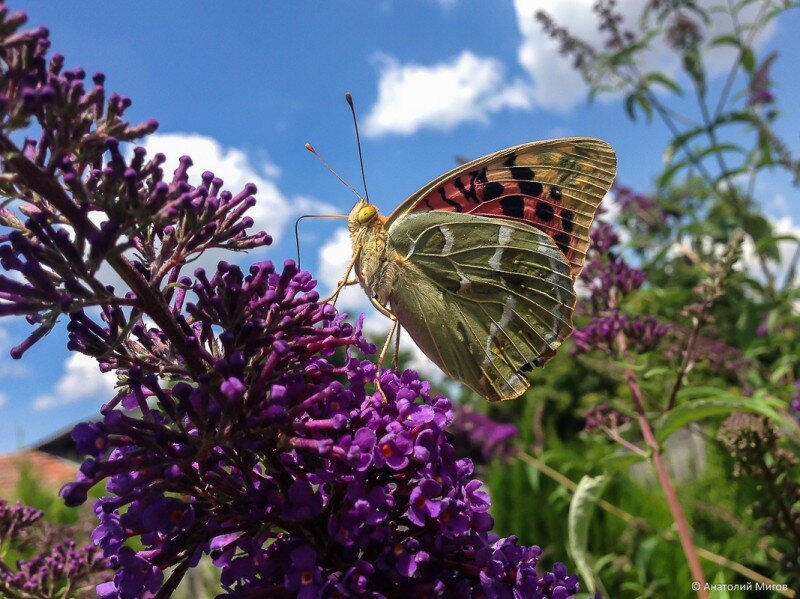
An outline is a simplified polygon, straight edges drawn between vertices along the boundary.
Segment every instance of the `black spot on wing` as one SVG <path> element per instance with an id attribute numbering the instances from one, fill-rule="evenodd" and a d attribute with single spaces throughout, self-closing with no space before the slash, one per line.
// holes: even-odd
<path id="1" fill-rule="evenodd" d="M 552 186 L 550 190 L 550 198 L 556 201 L 560 201 L 562 197 L 562 193 L 560 189 L 556 186 Z"/>
<path id="2" fill-rule="evenodd" d="M 501 196 L 504 190 L 504 186 L 500 183 L 496 182 L 491 182 L 483 185 L 483 193 L 480 199 L 484 202 L 493 200 Z"/>
<path id="3" fill-rule="evenodd" d="M 552 205 L 548 203 L 543 201 L 536 202 L 535 210 L 535 214 L 540 220 L 544 222 L 548 222 L 552 220 L 554 216 L 554 209 Z"/>
<path id="4" fill-rule="evenodd" d="M 515 152 L 512 152 L 503 162 L 502 164 L 507 167 L 513 167 L 515 164 L 516 157 L 517 157 Z"/>
<path id="5" fill-rule="evenodd" d="M 541 183 L 537 182 L 529 181 L 519 181 L 518 183 L 521 193 L 533 197 L 537 197 L 541 195 L 543 191 L 543 187 Z"/>
<path id="6" fill-rule="evenodd" d="M 483 184 L 487 183 L 486 168 L 484 168 L 480 171 L 474 171 L 469 174 L 476 183 Z"/>
<path id="7" fill-rule="evenodd" d="M 462 212 L 462 208 L 460 204 L 456 202 L 451 200 L 447 197 L 445 192 L 444 187 L 438 187 L 438 191 L 443 202 L 450 206 L 454 207 L 456 212 Z"/>
<path id="8" fill-rule="evenodd" d="M 479 171 L 472 171 L 468 173 L 469 179 L 469 188 L 464 184 L 461 177 L 456 178 L 453 182 L 456 188 L 462 195 L 465 199 L 470 200 L 477 204 L 481 202 L 478 195 L 478 191 L 476 188 L 476 184 L 482 184 L 487 182 L 486 170 L 485 168 Z"/>
<path id="9" fill-rule="evenodd" d="M 566 255 L 569 249 L 569 244 L 570 236 L 564 232 L 560 232 L 555 235 L 554 240 L 559 249 Z"/>
<path id="10" fill-rule="evenodd" d="M 560 215 L 562 223 L 562 227 L 564 231 L 569 232 L 573 231 L 574 225 L 574 211 L 567 209 L 563 209 Z"/>
<path id="11" fill-rule="evenodd" d="M 460 176 L 454 180 L 454 184 L 456 188 L 466 200 L 467 199 L 471 200 L 477 203 L 478 202 L 477 195 L 474 189 L 474 184 L 468 189 L 461 180 Z M 474 177 L 473 180 L 474 183 Z"/>
<path id="12" fill-rule="evenodd" d="M 524 213 L 525 201 L 523 196 L 519 195 L 511 195 L 505 197 L 500 200 L 500 204 L 502 212 L 505 216 L 516 218 L 524 219 Z"/>
<path id="13" fill-rule="evenodd" d="M 531 181 L 534 179 L 534 171 L 527 167 L 511 167 L 510 171 L 512 178 L 516 180 Z"/>

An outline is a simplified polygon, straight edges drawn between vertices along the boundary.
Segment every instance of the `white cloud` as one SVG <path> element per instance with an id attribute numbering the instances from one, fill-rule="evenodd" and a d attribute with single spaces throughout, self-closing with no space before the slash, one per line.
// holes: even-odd
<path id="1" fill-rule="evenodd" d="M 477 56 L 469 51 L 464 51 L 453 59 L 429 66 L 411 63 L 403 64 L 393 57 L 382 55 L 378 57 L 379 67 L 378 99 L 365 119 L 365 135 L 375 137 L 390 133 L 409 135 L 426 126 L 445 130 L 467 121 L 486 122 L 490 114 L 506 108 L 529 108 L 529 99 L 523 85 L 518 83 L 504 83 L 504 68 L 501 62 L 493 58 Z"/>
<path id="2" fill-rule="evenodd" d="M 7 396 L 3 393 L 0 392 L 0 407 L 4 406 L 7 402 Z"/>
<path id="3" fill-rule="evenodd" d="M 33 401 L 33 408 L 37 410 L 46 410 L 68 404 L 90 399 L 96 399 L 103 402 L 109 401 L 115 394 L 114 388 L 117 378 L 113 372 L 107 373 L 100 372 L 97 362 L 94 358 L 81 354 L 75 353 L 64 362 L 64 373 L 56 384 L 52 394 L 36 396 Z"/>
<path id="4" fill-rule="evenodd" d="M 535 105 L 558 112 L 567 112 L 585 99 L 588 87 L 571 64 L 572 58 L 560 56 L 558 43 L 547 36 L 535 18 L 536 12 L 542 11 L 551 16 L 558 25 L 566 27 L 571 34 L 595 47 L 602 48 L 604 35 L 597 27 L 598 22 L 596 13 L 591 9 L 596 0 L 513 0 L 522 40 L 518 53 L 518 60 L 528 73 L 532 82 L 531 93 Z M 651 49 L 642 56 L 648 69 L 660 70 L 673 77 L 679 70 L 679 56 L 666 46 L 662 36 L 651 41 Z M 712 78 L 727 71 L 737 55 L 736 50 L 726 45 L 708 50 L 704 60 Z M 639 21 L 645 4 L 639 0 L 620 0 L 616 8 L 633 30 Z M 730 17 L 721 12 L 709 12 L 710 22 L 704 36 L 706 41 L 732 30 Z M 742 23 L 751 22 L 759 10 L 759 4 L 753 3 L 741 10 L 739 16 Z M 757 41 L 762 44 L 774 33 L 774 25 L 770 22 Z M 716 4 L 710 0 L 702 0 L 699 4 L 707 9 Z"/>
<path id="5" fill-rule="evenodd" d="M 165 177 L 169 181 L 181 155 L 190 155 L 194 163 L 189 172 L 191 184 L 199 184 L 201 174 L 206 170 L 211 171 L 224 181 L 224 187 L 235 194 L 251 181 L 259 188 L 255 196 L 258 203 L 247 212 L 256 221 L 250 231 L 266 230 L 276 241 L 281 237 L 288 225 L 298 214 L 330 211 L 330 207 L 310 197 L 298 195 L 288 197 L 279 189 L 276 180 L 280 175 L 280 169 L 268 160 L 262 160 L 257 164 L 241 149 L 224 146 L 212 137 L 194 133 L 150 134 L 142 144 L 149 156 L 162 151 L 167 157 L 167 161 L 163 166 Z"/>

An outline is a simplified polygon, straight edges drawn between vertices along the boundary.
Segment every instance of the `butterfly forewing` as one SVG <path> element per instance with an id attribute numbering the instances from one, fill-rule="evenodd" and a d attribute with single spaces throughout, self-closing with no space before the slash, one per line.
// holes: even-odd
<path id="1" fill-rule="evenodd" d="M 509 148 L 463 165 L 428 184 L 403 203 L 389 218 L 389 224 L 404 215 L 422 212 L 451 212 L 459 214 L 477 214 L 521 221 L 533 225 L 551 237 L 568 261 L 572 278 L 577 277 L 583 267 L 589 242 L 589 229 L 600 202 L 612 184 L 616 170 L 616 158 L 613 149 L 605 142 L 591 138 L 568 138 L 525 144 Z"/>
<path id="2" fill-rule="evenodd" d="M 407 214 L 394 220 L 388 232 L 388 253 L 402 264 L 401 272 L 390 297 L 392 311 L 423 352 L 452 377 L 463 382 L 491 401 L 519 396 L 529 384 L 523 373 L 534 364 L 539 365 L 551 357 L 571 329 L 571 318 L 575 299 L 569 265 L 551 238 L 541 231 L 522 222 L 472 214 L 434 211 Z"/>

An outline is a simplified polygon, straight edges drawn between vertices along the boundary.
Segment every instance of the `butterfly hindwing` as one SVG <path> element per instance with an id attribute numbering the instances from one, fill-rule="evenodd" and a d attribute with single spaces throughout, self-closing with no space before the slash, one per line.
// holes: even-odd
<path id="1" fill-rule="evenodd" d="M 396 219 L 389 228 L 387 249 L 391 259 L 399 260 L 403 267 L 390 297 L 391 309 L 422 351 L 450 376 L 463 382 L 492 402 L 519 396 L 529 385 L 524 373 L 534 365 L 541 365 L 551 357 L 572 328 L 571 318 L 575 299 L 569 266 L 550 236 L 537 229 L 518 221 L 454 212 L 434 211 L 423 213 L 411 213 Z"/>
<path id="2" fill-rule="evenodd" d="M 616 170 L 616 158 L 613 149 L 605 142 L 591 138 L 568 138 L 529 143 L 505 149 L 460 166 L 430 183 L 406 200 L 389 218 L 389 224 L 403 215 L 432 211 L 482 215 L 522 221 L 536 227 L 549 235 L 568 261 L 573 279 L 577 276 L 583 267 L 589 242 L 589 229 L 601 200 L 611 186 Z"/>

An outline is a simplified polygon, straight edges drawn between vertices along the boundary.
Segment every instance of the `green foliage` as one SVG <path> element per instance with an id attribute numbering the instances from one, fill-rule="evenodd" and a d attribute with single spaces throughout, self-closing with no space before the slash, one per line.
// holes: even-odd
<path id="1" fill-rule="evenodd" d="M 693 576 L 678 538 L 675 515 L 652 465 L 653 448 L 645 442 L 638 418 L 646 417 L 673 482 L 707 582 L 717 585 L 752 585 L 764 579 L 787 585 L 773 596 L 791 596 L 800 589 L 800 568 L 790 547 L 800 547 L 800 532 L 783 523 L 783 515 L 760 513 L 758 505 L 778 505 L 797 519 L 800 508 L 800 485 L 787 480 L 798 465 L 800 407 L 793 412 L 792 401 L 800 402 L 800 330 L 798 271 L 800 240 L 785 231 L 777 231 L 756 194 L 759 180 L 781 170 L 797 180 L 800 166 L 781 138 L 778 103 L 769 69 L 780 56 L 763 53 L 756 43 L 758 34 L 794 2 L 721 2 L 716 6 L 689 2 L 643 2 L 644 12 L 638 23 L 618 19 L 612 2 L 598 2 L 595 9 L 606 43 L 594 48 L 542 13 L 536 18 L 572 59 L 589 84 L 591 98 L 610 92 L 623 96 L 621 108 L 634 122 L 660 119 L 672 133 L 664 151 L 664 169 L 653 174 L 653 187 L 646 195 L 618 186 L 619 212 L 612 223 L 625 240 L 624 252 L 646 275 L 646 285 L 618 301 L 625 314 L 652 316 L 672 325 L 672 332 L 656 350 L 644 352 L 614 350 L 573 355 L 574 345 L 568 341 L 546 368 L 531 373 L 532 388 L 524 399 L 488 406 L 467 392 L 462 400 L 520 428 L 519 455 L 514 461 L 484 464 L 498 535 L 517 534 L 522 542 L 542 545 L 544 560 L 571 559 L 588 589 L 612 597 L 694 597 Z M 766 465 L 766 473 L 755 477 L 739 455 L 730 454 L 717 438 L 737 438 L 727 416 L 744 412 L 763 416 L 765 438 L 774 439 L 774 447 L 755 443 L 754 455 Z M 615 430 L 584 431 L 584 412 L 601 403 L 631 419 Z M 707 63 L 709 51 L 725 47 L 738 50 L 725 77 L 713 77 Z M 671 46 L 682 72 L 666 74 L 651 68 L 650 51 Z M 575 327 L 585 327 L 597 315 L 579 301 Z M 795 465 L 782 476 L 767 476 L 776 458 Z M 720 598 L 753 596 L 741 590 L 716 590 L 710 596 Z M 728 31 L 711 36 L 707 25 L 727 20 Z M 638 415 L 630 375 L 640 390 L 644 407 Z"/>
<path id="2" fill-rule="evenodd" d="M 59 524 L 76 524 L 80 518 L 81 510 L 65 506 L 63 501 L 58 495 L 57 490 L 49 489 L 43 486 L 37 479 L 30 463 L 22 462 L 20 466 L 20 474 L 15 493 L 16 498 L 24 504 L 43 511 L 47 520 Z"/>

